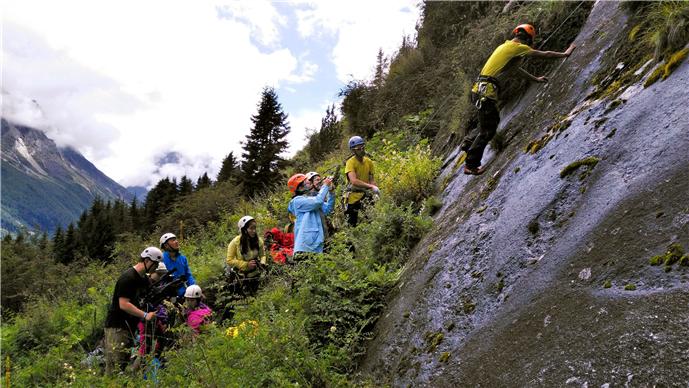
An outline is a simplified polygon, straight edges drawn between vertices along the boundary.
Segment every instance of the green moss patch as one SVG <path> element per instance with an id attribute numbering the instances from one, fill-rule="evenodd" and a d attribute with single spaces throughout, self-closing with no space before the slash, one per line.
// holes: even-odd
<path id="1" fill-rule="evenodd" d="M 612 284 L 610 280 L 606 280 L 603 285 L 603 288 L 611 288 L 612 286 Z"/>
<path id="2" fill-rule="evenodd" d="M 650 86 L 656 82 L 661 79 L 664 80 L 668 78 L 672 73 L 682 62 L 689 54 L 689 48 L 685 48 L 676 52 L 669 57 L 666 62 L 656 67 L 649 77 L 648 77 L 644 83 L 644 87 Z"/>
<path id="3" fill-rule="evenodd" d="M 597 165 L 600 160 L 601 159 L 595 156 L 591 156 L 586 158 L 576 161 L 566 166 L 560 173 L 560 177 L 563 178 L 571 174 L 578 169 L 583 166 L 587 166 L 588 168 L 587 172 L 593 169 Z"/>
<path id="4" fill-rule="evenodd" d="M 547 133 L 541 137 L 537 139 L 533 140 L 527 144 L 524 150 L 525 153 L 536 154 L 540 150 L 547 145 L 549 141 L 556 137 L 561 132 L 565 131 L 572 124 L 572 120 L 564 116 L 559 116 L 556 122 L 548 128 Z"/>
<path id="5" fill-rule="evenodd" d="M 448 352 L 443 352 L 440 357 L 439 360 L 440 362 L 444 363 L 448 361 L 450 357 L 451 354 Z"/>
<path id="6" fill-rule="evenodd" d="M 624 287 L 625 292 L 626 291 L 632 291 L 636 290 L 636 286 L 634 284 L 630 283 L 626 284 Z"/>
<path id="7" fill-rule="evenodd" d="M 438 332 L 427 332 L 424 337 L 427 344 L 426 351 L 429 353 L 433 352 L 437 347 L 443 340 L 444 338 L 444 334 L 440 331 L 436 331 Z"/>
<path id="8" fill-rule="evenodd" d="M 681 244 L 677 243 L 671 243 L 668 247 L 664 254 L 652 256 L 649 260 L 649 264 L 653 266 L 665 265 L 665 271 L 668 272 L 671 270 L 673 265 L 677 263 L 682 266 L 686 266 L 689 265 L 689 258 Z"/>

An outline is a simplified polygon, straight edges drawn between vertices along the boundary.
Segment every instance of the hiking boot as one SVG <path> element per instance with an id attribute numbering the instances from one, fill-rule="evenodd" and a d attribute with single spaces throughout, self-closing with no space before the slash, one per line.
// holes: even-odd
<path id="1" fill-rule="evenodd" d="M 465 165 L 463 170 L 464 174 L 471 175 L 481 175 L 484 171 L 484 170 L 481 166 L 474 168 L 469 167 Z"/>

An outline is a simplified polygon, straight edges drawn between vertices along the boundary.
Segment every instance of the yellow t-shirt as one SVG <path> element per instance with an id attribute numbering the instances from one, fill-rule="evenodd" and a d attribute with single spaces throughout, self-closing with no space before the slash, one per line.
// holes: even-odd
<path id="1" fill-rule="evenodd" d="M 373 180 L 374 168 L 372 160 L 365 155 L 361 163 L 358 158 L 353 156 L 347 160 L 345 168 L 345 176 L 350 172 L 355 172 L 358 179 L 367 183 L 371 183 Z M 349 195 L 348 200 L 348 204 L 352 204 L 360 201 L 363 197 L 366 189 L 356 187 L 352 185 L 352 191 Z"/>
<path id="2" fill-rule="evenodd" d="M 485 64 L 480 74 L 484 76 L 497 78 L 506 66 L 513 58 L 525 56 L 528 52 L 532 50 L 531 46 L 509 40 L 496 48 Z M 492 83 L 486 82 L 485 85 L 485 91 L 481 94 L 484 96 L 496 100 L 498 99 L 497 91 Z M 477 82 L 473 85 L 472 90 L 474 93 L 478 93 L 481 82 Z"/>

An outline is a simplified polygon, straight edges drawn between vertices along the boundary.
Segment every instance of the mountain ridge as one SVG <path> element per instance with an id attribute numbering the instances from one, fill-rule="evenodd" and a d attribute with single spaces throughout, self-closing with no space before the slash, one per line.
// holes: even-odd
<path id="1" fill-rule="evenodd" d="M 23 228 L 38 229 L 50 232 L 77 220 L 81 213 L 88 208 L 97 196 L 105 200 L 117 200 L 130 201 L 135 196 L 102 172 L 82 155 L 72 147 L 59 147 L 40 130 L 12 122 L 2 117 L 2 234 L 13 233 Z"/>

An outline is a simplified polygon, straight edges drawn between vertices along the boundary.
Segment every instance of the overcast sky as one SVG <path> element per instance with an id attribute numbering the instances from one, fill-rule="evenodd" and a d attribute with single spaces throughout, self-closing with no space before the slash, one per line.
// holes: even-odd
<path id="1" fill-rule="evenodd" d="M 292 128 L 290 156 L 304 145 L 306 128 L 317 129 L 328 104 L 338 103 L 337 93 L 349 80 L 371 79 L 379 47 L 388 57 L 398 48 L 404 35 L 414 36 L 420 12 L 417 0 L 284 2 L 253 0 L 231 1 L 181 1 L 5 0 L 2 11 L 2 81 L 3 117 L 41 129 L 60 146 L 74 146 L 106 174 L 124 186 L 151 186 L 164 176 L 196 178 L 205 171 L 214 179 L 225 156 L 231 151 L 241 156 L 241 144 L 251 127 L 250 117 L 256 113 L 262 88 L 274 87 Z M 167 158 L 170 162 L 157 167 L 161 158 L 174 151 L 178 158 Z"/>

